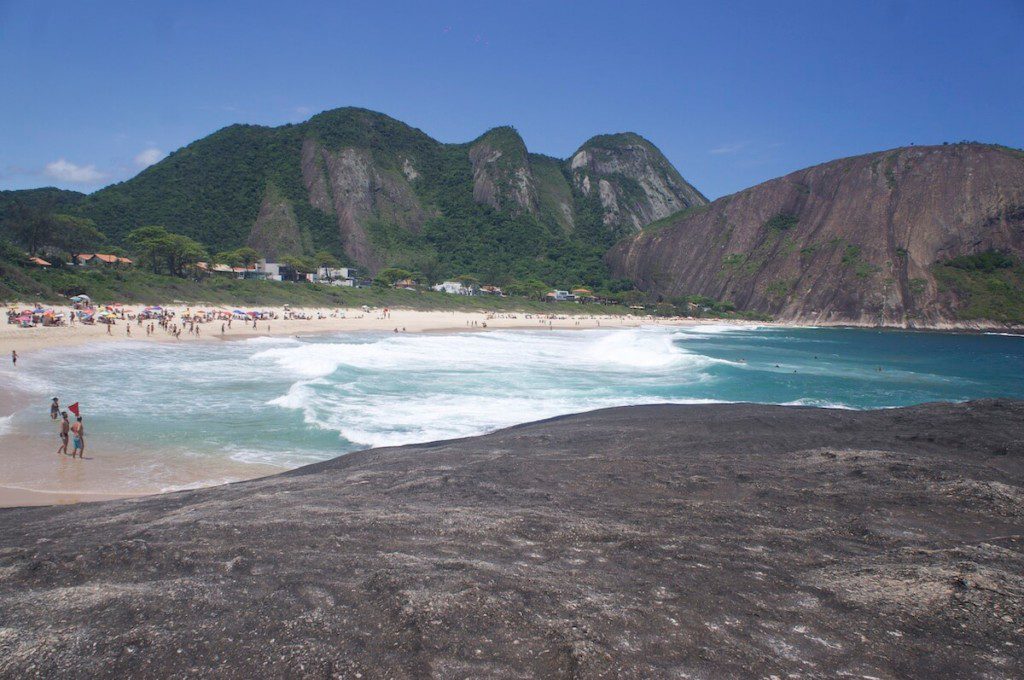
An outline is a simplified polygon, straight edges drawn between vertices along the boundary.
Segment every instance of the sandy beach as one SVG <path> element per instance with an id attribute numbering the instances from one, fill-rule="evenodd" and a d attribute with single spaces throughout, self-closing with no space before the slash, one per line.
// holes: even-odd
<path id="1" fill-rule="evenodd" d="M 722 322 L 713 320 L 662 319 L 591 314 L 544 316 L 522 313 L 420 311 L 403 309 L 381 310 L 260 307 L 279 318 L 257 321 L 256 325 L 235 319 L 229 328 L 219 320 L 201 324 L 199 336 L 183 332 L 176 338 L 159 327 L 147 337 L 144 327 L 131 320 L 118 320 L 109 330 L 106 324 L 24 328 L 0 322 L 0 356 L 9 368 L 12 349 L 18 353 L 19 359 L 16 370 L 31 372 L 33 353 L 94 344 L 98 347 L 125 341 L 179 344 L 238 340 L 262 336 L 293 336 L 368 331 L 410 333 L 552 328 L 559 329 L 634 328 L 643 325 L 677 325 Z M 48 428 L 37 437 L 0 432 L 0 455 L 16 455 L 16 466 L 53 467 L 48 488 L 26 487 L 0 477 L 0 507 L 73 503 L 154 493 L 192 485 L 187 470 L 165 472 L 180 483 L 125 490 L 110 487 L 111 463 L 103 457 L 87 461 L 87 467 L 54 453 L 54 437 Z M 29 397 L 9 387 L 0 394 L 0 419 L 26 408 Z M 246 465 L 244 474 L 246 478 L 281 472 L 281 468 L 265 465 Z M 190 311 L 225 309 L 221 306 L 183 305 L 169 307 L 175 312 L 175 322 Z M 239 478 L 238 467 L 210 472 L 214 477 L 230 482 Z M 121 456 L 132 456 L 136 442 L 119 443 Z M 139 314 L 143 306 L 124 306 L 125 317 Z M 21 303 L 10 307 L 21 309 L 35 305 Z M 55 311 L 68 314 L 70 308 L 55 307 Z M 312 318 L 284 318 L 298 314 Z"/>
<path id="2" fill-rule="evenodd" d="M 22 328 L 0 319 L 0 352 L 7 362 L 13 349 L 21 356 L 40 349 L 68 347 L 95 342 L 114 342 L 128 340 L 154 342 L 188 342 L 242 339 L 261 336 L 287 336 L 322 333 L 370 331 L 413 332 L 551 328 L 556 329 L 604 328 L 617 327 L 630 328 L 645 325 L 681 325 L 723 322 L 717 319 L 692 319 L 590 314 L 544 316 L 534 313 L 435 311 L 390 309 L 385 317 L 383 310 L 308 308 L 291 308 L 289 312 L 314 317 L 307 319 L 285 319 L 286 311 L 283 307 L 259 307 L 259 311 L 274 313 L 278 318 L 252 324 L 236 320 L 221 334 L 221 321 L 202 323 L 200 336 L 183 333 L 176 339 L 159 329 L 150 337 L 134 322 L 118 320 L 110 329 L 104 324 Z M 169 305 L 178 319 L 189 310 L 226 310 L 223 305 Z M 34 303 L 16 303 L 0 308 L 1 313 L 13 308 L 22 309 L 33 307 Z M 126 316 L 138 314 L 145 306 L 128 305 L 123 308 Z M 70 307 L 46 307 L 68 315 Z M 125 330 L 131 325 L 131 337 Z"/>

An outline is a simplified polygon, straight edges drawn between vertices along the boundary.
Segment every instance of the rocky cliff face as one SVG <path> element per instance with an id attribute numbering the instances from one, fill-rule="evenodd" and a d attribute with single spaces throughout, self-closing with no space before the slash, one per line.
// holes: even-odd
<path id="1" fill-rule="evenodd" d="M 494 128 L 470 145 L 469 153 L 473 174 L 473 196 L 475 201 L 498 210 L 506 209 L 515 212 L 524 212 L 536 215 L 540 206 L 525 143 L 516 131 L 510 127 Z"/>
<path id="2" fill-rule="evenodd" d="M 604 224 L 610 228 L 617 228 L 625 233 L 634 232 L 646 225 L 684 209 L 707 204 L 707 199 L 686 181 L 653 144 L 633 133 L 598 136 L 588 140 L 569 160 L 574 188 L 585 196 L 597 198 L 601 206 Z"/>
<path id="3" fill-rule="evenodd" d="M 420 175 L 410 158 L 402 158 L 400 173 L 375 158 L 371 150 L 349 147 L 329 151 L 317 140 L 307 137 L 302 146 L 302 177 L 311 204 L 321 211 L 335 217 L 346 252 L 352 260 L 374 271 L 385 264 L 379 252 L 374 249 L 367 232 L 368 225 L 377 221 L 387 222 L 407 231 L 418 232 L 427 215 L 412 185 Z"/>
<path id="4" fill-rule="evenodd" d="M 904 326 L 938 326 L 963 319 L 963 307 L 976 301 L 944 283 L 936 265 L 959 256 L 998 251 L 1019 255 L 1024 252 L 1024 152 L 988 145 L 962 144 L 946 146 L 903 148 L 829 162 L 770 181 L 670 218 L 617 245 L 606 258 L 617 275 L 630 277 L 643 288 L 668 297 L 695 294 L 733 301 L 740 308 L 771 313 L 782 319 L 816 322 L 847 322 Z"/>

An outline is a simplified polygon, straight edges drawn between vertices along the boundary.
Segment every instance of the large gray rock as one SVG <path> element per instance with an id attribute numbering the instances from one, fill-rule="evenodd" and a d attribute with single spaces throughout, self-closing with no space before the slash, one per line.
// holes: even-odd
<path id="1" fill-rule="evenodd" d="M 1024 672 L 1024 403 L 999 401 L 864 412 L 750 405 L 650 406 L 599 411 L 508 429 L 484 437 L 357 453 L 274 477 L 214 488 L 118 502 L 0 511 L 0 674 L 4 677 L 556 677 L 907 677 L 1021 677 Z"/>

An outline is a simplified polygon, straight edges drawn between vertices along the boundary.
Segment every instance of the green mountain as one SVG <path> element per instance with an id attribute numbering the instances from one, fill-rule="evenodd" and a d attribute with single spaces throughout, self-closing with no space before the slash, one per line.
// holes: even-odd
<path id="1" fill-rule="evenodd" d="M 60 192 L 60 210 L 91 218 L 112 244 L 123 244 L 127 233 L 138 226 L 159 225 L 197 240 L 213 252 L 249 245 L 270 259 L 327 250 L 372 272 L 391 265 L 417 270 L 433 278 L 469 273 L 494 282 L 537 277 L 551 284 L 607 284 L 609 271 L 600 258 L 619 237 L 685 207 L 707 204 L 653 145 L 632 133 L 591 139 L 568 161 L 530 153 L 513 127 L 496 127 L 468 144 L 442 144 L 421 131 L 382 114 L 354 107 L 325 111 L 300 124 L 275 127 L 233 125 L 184 147 L 133 178 L 88 195 Z M 44 198 L 27 192 L 3 192 L 0 209 L 23 196 L 38 202 Z"/>

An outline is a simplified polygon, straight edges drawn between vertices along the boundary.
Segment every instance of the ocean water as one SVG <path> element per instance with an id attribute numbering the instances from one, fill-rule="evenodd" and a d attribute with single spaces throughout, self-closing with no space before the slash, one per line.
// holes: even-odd
<path id="1" fill-rule="evenodd" d="M 802 329 L 721 325 L 578 331 L 505 331 L 441 334 L 356 334 L 181 344 L 125 343 L 40 352 L 0 376 L 30 396 L 14 415 L 0 420 L 0 453 L 13 436 L 31 442 L 45 433 L 47 449 L 54 438 L 47 412 L 49 396 L 60 396 L 63 404 L 79 401 L 86 419 L 90 456 L 117 458 L 119 464 L 105 468 L 108 480 L 86 480 L 107 490 L 168 488 L 235 479 L 322 460 L 353 450 L 475 435 L 517 423 L 610 406 L 651 403 L 763 402 L 860 409 L 999 396 L 1024 398 L 1024 337 L 837 329 Z M 0 472 L 26 486 L 46 487 L 47 468 L 25 472 L 0 460 Z"/>

